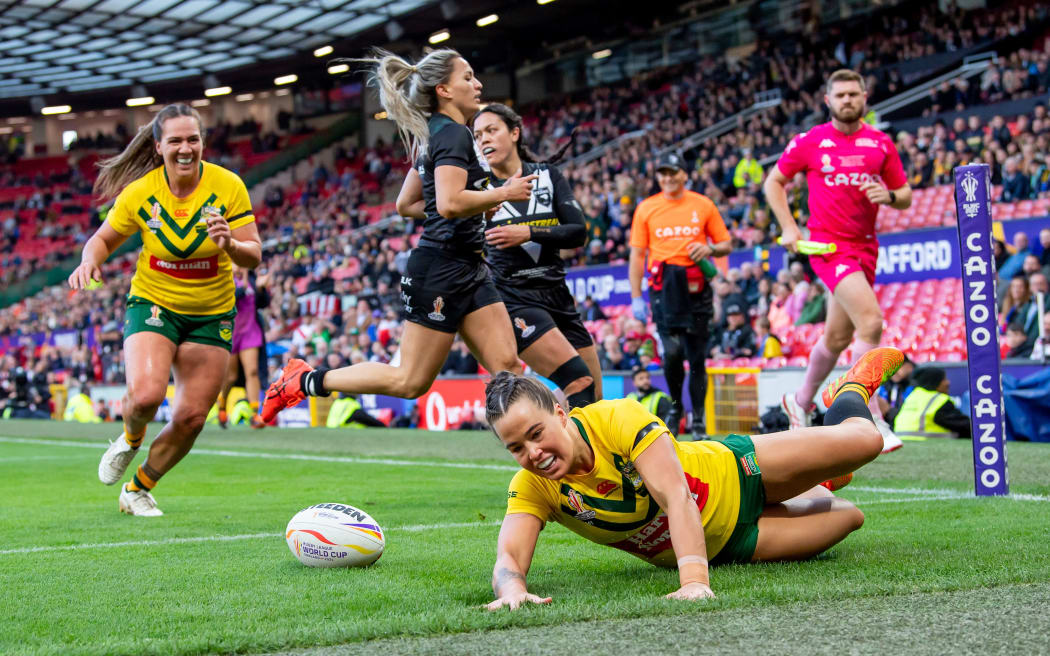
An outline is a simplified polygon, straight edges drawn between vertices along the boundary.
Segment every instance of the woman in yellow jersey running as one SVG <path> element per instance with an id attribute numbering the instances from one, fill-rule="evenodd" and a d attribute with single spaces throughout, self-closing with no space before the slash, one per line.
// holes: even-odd
<path id="1" fill-rule="evenodd" d="M 99 465 L 99 478 L 109 486 L 121 480 L 145 436 L 147 425 L 165 398 L 170 372 L 174 370 L 175 392 L 171 420 L 153 440 L 146 460 L 119 494 L 119 509 L 132 515 L 157 516 L 162 514 L 149 490 L 190 451 L 221 388 L 231 347 L 235 297 L 232 264 L 253 269 L 261 261 L 261 244 L 246 188 L 237 174 L 203 160 L 202 120 L 196 111 L 183 103 L 165 106 L 150 123 L 142 127 L 122 153 L 103 162 L 94 190 L 103 200 L 117 196 L 106 220 L 84 246 L 81 263 L 68 279 L 71 287 L 82 291 L 101 279 L 100 265 L 133 233 L 141 234 L 143 243 L 127 302 L 124 335 L 124 349 L 127 390 L 123 403 L 124 431 L 108 448 Z"/>
<path id="2" fill-rule="evenodd" d="M 509 485 L 507 513 L 500 532 L 492 583 L 497 599 L 487 607 L 491 610 L 552 601 L 528 592 L 525 581 L 544 522 L 552 520 L 594 542 L 620 549 L 658 566 L 678 568 L 681 587 L 668 598 L 695 599 L 713 597 L 708 574 L 708 563 L 800 560 L 821 553 L 861 526 L 864 514 L 853 505 L 830 492 L 849 482 L 853 471 L 880 455 L 883 440 L 866 407 L 870 396 L 904 361 L 898 349 L 880 348 L 866 353 L 851 370 L 829 385 L 822 396 L 829 407 L 824 426 L 751 437 L 732 435 L 722 441 L 677 443 L 662 422 L 632 399 L 602 401 L 565 413 L 545 386 L 530 378 L 501 371 L 486 389 L 486 413 L 493 430 L 522 467 Z"/>

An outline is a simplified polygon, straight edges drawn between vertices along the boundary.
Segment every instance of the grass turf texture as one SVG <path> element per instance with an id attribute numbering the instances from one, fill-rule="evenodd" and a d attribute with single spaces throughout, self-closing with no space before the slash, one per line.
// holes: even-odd
<path id="1" fill-rule="evenodd" d="M 478 609 L 491 599 L 489 579 L 512 461 L 489 434 L 401 431 L 205 429 L 192 454 L 155 489 L 163 519 L 129 518 L 117 512 L 117 488 L 100 485 L 95 474 L 103 446 L 120 427 L 0 421 L 0 536 L 0 654 L 355 653 L 563 653 L 644 645 L 649 654 L 679 651 L 794 653 L 1044 653 L 1050 650 L 1050 551 L 1046 547 L 1050 533 L 1050 446 L 1010 443 L 1012 492 L 1039 496 L 1039 500 L 973 499 L 970 443 L 955 441 L 913 443 L 866 466 L 841 494 L 860 504 L 867 514 L 866 526 L 820 558 L 804 563 L 721 567 L 711 574 L 717 599 L 701 603 L 670 602 L 661 597 L 676 588 L 677 576 L 615 550 L 597 547 L 553 524 L 543 532 L 529 579 L 531 591 L 555 598 L 552 606 L 491 614 Z M 347 502 L 369 511 L 385 529 L 388 549 L 376 566 L 362 570 L 305 568 L 289 553 L 281 534 L 289 518 L 302 507 L 325 501 Z M 439 462 L 476 463 L 486 468 L 435 466 Z M 293 455 L 337 460 L 290 459 Z"/>

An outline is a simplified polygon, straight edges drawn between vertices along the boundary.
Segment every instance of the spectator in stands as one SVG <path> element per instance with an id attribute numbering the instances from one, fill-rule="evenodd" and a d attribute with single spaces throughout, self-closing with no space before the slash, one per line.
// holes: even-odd
<path id="1" fill-rule="evenodd" d="M 713 350 L 712 357 L 717 358 L 724 358 L 751 357 L 755 352 L 755 335 L 749 324 L 743 307 L 734 303 L 725 309 L 727 325 L 721 334 L 720 341 Z"/>
<path id="2" fill-rule="evenodd" d="M 767 316 L 761 316 L 756 320 L 755 329 L 755 342 L 756 348 L 754 352 L 758 355 L 766 359 L 784 356 L 781 340 L 770 332 L 771 324 Z"/>
<path id="3" fill-rule="evenodd" d="M 1010 324 L 1007 328 L 1002 349 L 1004 358 L 1029 358 L 1034 348 L 1034 339 L 1030 338 L 1023 324 L 1024 323 L 1016 322 Z"/>
<path id="4" fill-rule="evenodd" d="M 625 334 L 622 344 L 622 359 L 619 364 L 619 368 L 623 370 L 631 370 L 641 365 L 641 350 L 644 339 L 644 335 L 637 331 L 630 331 Z"/>
<path id="5" fill-rule="evenodd" d="M 1011 202 L 1028 199 L 1031 191 L 1029 185 L 1030 180 L 1027 174 L 1020 169 L 1020 160 L 1018 156 L 1007 158 L 1005 165 L 1003 176 L 1001 196 L 999 200 L 1002 202 Z"/>
<path id="6" fill-rule="evenodd" d="M 102 420 L 95 411 L 94 405 L 91 399 L 90 393 L 91 391 L 88 385 L 82 384 L 76 394 L 72 394 L 67 401 L 63 416 L 64 421 L 74 421 L 80 423 L 100 423 Z"/>
<path id="7" fill-rule="evenodd" d="M 794 323 L 797 317 L 792 315 L 789 310 L 790 294 L 785 283 L 778 281 L 772 285 L 772 298 L 769 305 L 768 316 L 771 325 L 770 329 L 772 333 L 782 334 L 788 330 Z"/>
<path id="8" fill-rule="evenodd" d="M 795 325 L 823 323 L 826 318 L 826 290 L 821 282 L 817 281 L 808 286 L 806 301 L 799 313 L 798 319 L 795 321 Z"/>
<path id="9" fill-rule="evenodd" d="M 1014 235 L 1013 244 L 1012 253 L 998 268 L 998 274 L 1000 281 L 1005 281 L 1013 279 L 1017 274 L 1021 273 L 1025 257 L 1030 253 L 1028 235 L 1023 231 L 1019 231 Z"/>
<path id="10" fill-rule="evenodd" d="M 894 420 L 894 430 L 898 435 L 924 437 L 946 437 L 952 434 L 957 437 L 969 439 L 971 435 L 969 417 L 960 411 L 948 395 L 949 383 L 945 371 L 939 367 L 927 366 L 914 371 L 912 378 L 914 386 L 903 402 Z"/>
<path id="11" fill-rule="evenodd" d="M 1045 363 L 1050 357 L 1050 312 L 1046 312 L 1043 316 L 1042 330 L 1042 334 L 1035 339 L 1032 352 L 1030 356 L 1032 360 L 1038 360 Z"/>
<path id="12" fill-rule="evenodd" d="M 741 149 L 741 158 L 734 168 L 733 179 L 733 186 L 739 189 L 744 189 L 761 184 L 764 177 L 764 171 L 757 158 L 753 157 L 751 148 L 746 147 Z"/>
<path id="13" fill-rule="evenodd" d="M 466 343 L 458 336 L 441 371 L 441 375 L 476 375 L 478 372 L 478 364 L 477 360 L 471 352 Z"/>
<path id="14" fill-rule="evenodd" d="M 619 342 L 615 335 L 610 333 L 603 338 L 599 345 L 599 360 L 603 370 L 623 370 L 623 352 Z"/>
<path id="15" fill-rule="evenodd" d="M 642 404 L 646 410 L 660 419 L 673 434 L 677 436 L 680 426 L 669 423 L 674 421 L 676 415 L 673 401 L 666 393 L 652 385 L 651 375 L 649 371 L 641 367 L 637 367 L 632 370 L 632 381 L 635 391 L 628 393 L 626 398 L 631 398 Z"/>
<path id="16" fill-rule="evenodd" d="M 600 305 L 596 303 L 592 297 L 588 295 L 584 300 L 583 307 L 581 314 L 584 321 L 591 321 L 606 320 L 607 318 Z"/>
<path id="17" fill-rule="evenodd" d="M 1007 295 L 1003 302 L 1000 314 L 1002 325 L 1007 327 L 1018 325 L 1027 333 L 1038 329 L 1037 320 L 1038 309 L 1033 301 L 1028 280 L 1023 274 L 1017 274 L 1010 282 Z"/>
<path id="18" fill-rule="evenodd" d="M 1050 267 L 1050 228 L 1042 228 L 1039 233 L 1039 239 L 1042 250 L 1040 254 L 1040 263 L 1042 267 Z"/>

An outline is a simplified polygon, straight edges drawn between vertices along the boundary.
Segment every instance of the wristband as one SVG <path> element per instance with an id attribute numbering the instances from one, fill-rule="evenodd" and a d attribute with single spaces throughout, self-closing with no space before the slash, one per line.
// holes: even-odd
<path id="1" fill-rule="evenodd" d="M 708 561 L 706 558 L 699 556 L 686 556 L 678 560 L 678 566 L 681 586 L 683 587 L 691 583 L 701 583 L 709 586 Z"/>

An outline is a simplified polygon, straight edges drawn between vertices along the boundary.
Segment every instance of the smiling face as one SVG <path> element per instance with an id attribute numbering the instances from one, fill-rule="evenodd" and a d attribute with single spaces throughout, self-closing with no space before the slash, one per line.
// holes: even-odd
<path id="1" fill-rule="evenodd" d="M 567 427 L 568 417 L 562 408 L 556 405 L 553 413 L 541 409 L 529 398 L 520 398 L 509 407 L 500 419 L 494 422 L 493 429 L 505 447 L 523 469 L 539 476 L 553 480 L 557 480 L 571 473 L 578 465 L 574 438 Z"/>
<path id="2" fill-rule="evenodd" d="M 683 169 L 661 169 L 657 171 L 657 180 L 662 192 L 670 196 L 674 196 L 682 192 L 688 176 Z"/>
<path id="3" fill-rule="evenodd" d="M 502 118 L 491 111 L 484 111 L 477 116 L 474 122 L 474 137 L 491 167 L 501 168 L 516 151 L 518 141 L 520 137 L 520 128 L 510 130 Z"/>
<path id="4" fill-rule="evenodd" d="M 860 120 L 863 115 L 867 100 L 867 94 L 862 89 L 859 82 L 846 80 L 832 83 L 830 90 L 825 96 L 825 102 L 828 106 L 833 118 L 844 123 L 853 123 Z"/>
<path id="5" fill-rule="evenodd" d="M 162 158 L 169 180 L 184 180 L 196 178 L 199 174 L 199 169 L 203 148 L 203 141 L 201 133 L 201 127 L 196 119 L 190 116 L 176 116 L 163 122 L 160 142 L 155 144 L 156 151 Z"/>
<path id="6" fill-rule="evenodd" d="M 451 106 L 455 108 L 467 119 L 471 118 L 480 109 L 482 83 L 475 77 L 472 68 L 465 59 L 457 57 L 454 61 L 452 71 L 447 81 L 436 86 L 435 90 L 439 99 L 439 105 Z"/>

